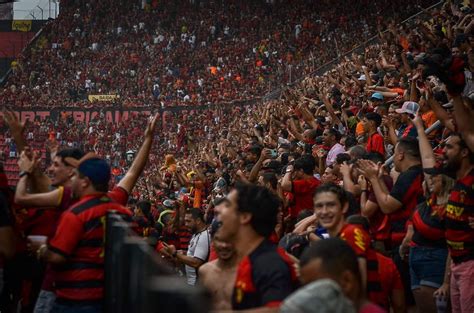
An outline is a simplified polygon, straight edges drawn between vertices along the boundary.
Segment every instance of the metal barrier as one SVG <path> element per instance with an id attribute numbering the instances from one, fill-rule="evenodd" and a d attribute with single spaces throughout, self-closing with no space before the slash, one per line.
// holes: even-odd
<path id="1" fill-rule="evenodd" d="M 130 224 L 124 221 L 123 217 L 112 211 L 107 213 L 105 244 L 105 313 L 148 313 L 152 312 L 169 313 L 178 312 L 201 313 L 210 312 L 210 294 L 201 286 L 189 286 L 183 278 L 176 275 L 171 269 L 146 242 L 143 238 L 137 236 L 132 230 Z"/>
<path id="2" fill-rule="evenodd" d="M 425 134 L 428 134 L 435 130 L 436 130 L 442 126 L 441 122 L 438 119 L 436 122 L 432 124 L 429 128 L 425 129 Z M 390 158 L 385 161 L 384 166 L 390 166 L 393 162 L 394 155 L 393 157 L 393 154 Z"/>

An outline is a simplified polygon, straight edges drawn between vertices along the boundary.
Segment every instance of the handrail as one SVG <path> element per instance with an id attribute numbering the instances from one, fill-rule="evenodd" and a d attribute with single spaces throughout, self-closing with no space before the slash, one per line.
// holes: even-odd
<path id="1" fill-rule="evenodd" d="M 432 124 L 429 128 L 425 129 L 425 134 L 429 135 L 432 131 L 436 130 L 442 126 L 440 121 L 438 120 Z M 385 161 L 384 166 L 390 166 L 393 162 L 394 155 L 393 154 L 390 158 Z"/>
<path id="2" fill-rule="evenodd" d="M 35 35 L 29 42 L 29 43 L 24 46 L 21 52 L 21 54 L 27 49 L 31 46 L 30 45 L 34 43 L 39 37 L 42 33 L 43 32 L 44 24 L 38 31 Z M 3 77 L 0 78 L 0 87 L 4 87 L 5 82 L 6 84 L 7 79 L 11 73 L 12 72 L 12 68 L 10 67 Z"/>

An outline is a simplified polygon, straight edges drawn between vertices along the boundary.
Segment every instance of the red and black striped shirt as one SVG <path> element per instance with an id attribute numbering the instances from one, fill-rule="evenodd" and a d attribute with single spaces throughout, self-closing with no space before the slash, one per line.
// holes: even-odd
<path id="1" fill-rule="evenodd" d="M 469 217 L 474 218 L 474 170 L 471 170 L 471 172 L 463 178 L 458 180 L 451 191 L 446 210 L 446 238 L 451 257 L 454 263 L 457 264 L 470 260 L 474 260 L 474 231 L 469 224 Z"/>
<path id="2" fill-rule="evenodd" d="M 412 239 L 412 243 L 416 245 L 433 247 L 446 248 L 445 229 L 445 223 L 444 219 L 445 209 L 445 205 L 436 205 L 436 197 L 433 195 L 430 199 L 418 205 L 414 214 L 413 213 L 412 221 L 414 232 Z"/>
<path id="3" fill-rule="evenodd" d="M 379 305 L 384 305 L 383 291 L 379 273 L 379 266 L 375 250 L 371 247 L 371 240 L 369 235 L 360 225 L 346 224 L 341 230 L 339 237 L 347 242 L 358 256 L 366 260 L 367 284 L 367 295 L 369 300 Z"/>
<path id="4" fill-rule="evenodd" d="M 106 194 L 101 193 L 83 197 L 66 211 L 61 216 L 55 236 L 49 243 L 49 250 L 63 256 L 67 259 L 66 263 L 56 267 L 55 282 L 57 299 L 69 301 L 102 301 L 104 294 L 104 249 L 106 212 L 114 210 L 120 214 L 131 217 L 131 212 L 126 208 L 110 199 Z"/>

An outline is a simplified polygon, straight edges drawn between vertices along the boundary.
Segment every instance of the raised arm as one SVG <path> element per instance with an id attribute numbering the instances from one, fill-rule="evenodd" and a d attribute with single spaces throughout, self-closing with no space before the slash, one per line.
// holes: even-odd
<path id="1" fill-rule="evenodd" d="M 157 119 L 159 118 L 157 113 L 149 122 L 144 135 L 145 139 L 132 164 L 126 175 L 122 178 L 118 184 L 119 187 L 123 188 L 126 192 L 130 194 L 137 181 L 143 170 L 147 162 L 153 142 Z"/>
<path id="2" fill-rule="evenodd" d="M 418 141 L 420 149 L 422 164 L 423 168 L 433 168 L 436 163 L 435 157 L 431 146 L 425 133 L 423 122 L 419 112 L 413 120 L 412 118 L 413 123 L 417 129 L 418 135 Z"/>
<path id="3" fill-rule="evenodd" d="M 474 116 L 473 112 L 465 105 L 461 96 L 457 95 L 453 97 L 454 111 L 454 115 L 458 129 L 470 150 L 474 152 L 474 123 L 472 123 Z"/>
<path id="4" fill-rule="evenodd" d="M 26 155 L 25 151 L 23 151 L 20 156 L 18 163 L 21 172 L 29 173 L 28 174 L 20 178 L 17 184 L 15 192 L 15 196 L 14 200 L 17 204 L 25 206 L 48 207 L 56 207 L 60 204 L 63 190 L 64 189 L 60 188 L 48 192 L 34 193 L 28 193 L 28 182 L 31 186 L 31 178 L 35 170 L 35 161 L 28 158 Z"/>
<path id="5" fill-rule="evenodd" d="M 16 144 L 18 153 L 21 153 L 27 145 L 26 141 L 23 135 L 23 134 L 25 127 L 25 123 L 20 121 L 16 115 L 13 111 L 3 111 L 4 115 L 5 121 L 9 127 L 15 143 Z"/>

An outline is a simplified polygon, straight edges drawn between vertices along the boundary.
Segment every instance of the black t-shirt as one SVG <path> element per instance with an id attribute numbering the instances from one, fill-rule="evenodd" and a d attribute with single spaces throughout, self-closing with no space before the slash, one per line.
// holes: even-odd
<path id="1" fill-rule="evenodd" d="M 422 165 L 415 165 L 400 174 L 390 193 L 391 196 L 403 204 L 400 209 L 388 215 L 389 217 L 391 229 L 391 239 L 393 245 L 400 245 L 406 233 L 407 222 L 415 210 L 417 205 L 425 201 L 422 185 L 424 179 Z"/>
<path id="2" fill-rule="evenodd" d="M 14 224 L 13 223 L 10 212 L 10 204 L 7 196 L 0 189 L 0 227 L 12 226 Z"/>
<path id="3" fill-rule="evenodd" d="M 265 239 L 250 255 L 245 257 L 239 264 L 237 270 L 237 274 L 232 297 L 232 306 L 234 310 L 242 310 L 256 308 L 265 306 L 270 307 L 279 306 L 284 299 L 295 289 L 297 282 L 295 268 L 293 263 L 283 250 Z"/>

